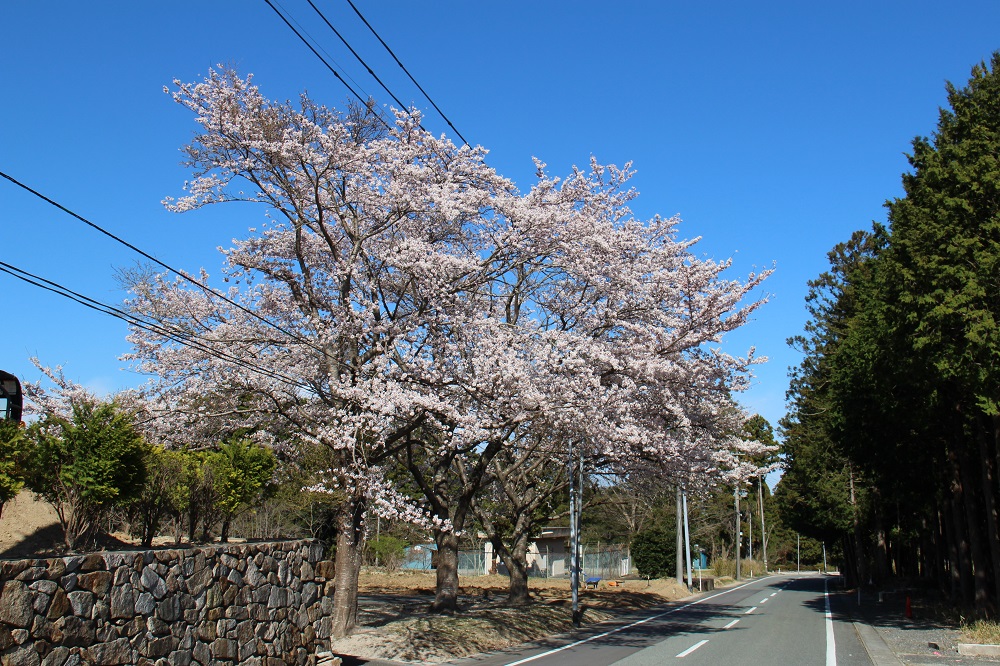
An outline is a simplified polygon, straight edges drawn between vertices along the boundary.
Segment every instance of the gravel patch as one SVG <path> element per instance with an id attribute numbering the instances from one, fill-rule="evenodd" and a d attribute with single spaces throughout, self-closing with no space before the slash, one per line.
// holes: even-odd
<path id="1" fill-rule="evenodd" d="M 835 612 L 851 619 L 871 625 L 888 646 L 905 665 L 916 666 L 945 665 L 970 666 L 989 664 L 1000 664 L 999 658 L 959 656 L 960 631 L 957 621 L 944 618 L 934 611 L 934 595 L 918 590 L 903 590 L 882 592 L 881 597 L 878 592 L 864 590 L 858 605 L 857 591 L 843 592 L 836 595 Z M 906 618 L 906 598 L 909 593 L 912 617 Z"/>

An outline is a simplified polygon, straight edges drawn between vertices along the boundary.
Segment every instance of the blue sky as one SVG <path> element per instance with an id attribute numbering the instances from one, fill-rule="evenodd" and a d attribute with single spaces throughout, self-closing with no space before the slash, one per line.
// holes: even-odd
<path id="1" fill-rule="evenodd" d="M 752 345 L 771 359 L 741 402 L 775 423 L 783 415 L 787 368 L 799 359 L 784 341 L 803 329 L 805 284 L 826 268 L 826 252 L 854 230 L 885 219 L 883 201 L 898 195 L 911 138 L 933 132 L 946 80 L 964 84 L 972 66 L 1000 47 L 1000 4 L 994 0 L 941 2 L 562 2 L 416 2 L 356 0 L 356 4 L 466 138 L 491 150 L 488 162 L 525 189 L 531 186 L 534 155 L 558 175 L 595 157 L 603 163 L 635 162 L 638 217 L 680 214 L 682 237 L 702 236 L 696 252 L 717 259 L 733 258 L 732 277 L 777 264 L 765 287 L 772 299 L 745 329 L 727 339 L 727 348 L 738 353 Z M 163 210 L 160 200 L 179 193 L 186 176 L 179 150 L 195 131 L 194 119 L 162 91 L 174 78 L 195 82 L 219 62 L 251 74 L 268 97 L 293 98 L 303 90 L 327 105 L 342 106 L 350 94 L 261 0 L 205 2 L 8 2 L 2 12 L 0 139 L 0 169 L 174 266 L 217 274 L 222 260 L 215 249 L 260 223 L 263 210 L 240 204 L 176 216 Z M 117 359 L 127 349 L 125 324 L 0 274 L 0 367 L 29 381 L 40 378 L 28 356 L 64 366 L 67 376 L 102 393 L 142 382 Z M 121 300 L 114 273 L 138 257 L 5 181 L 0 181 L 0 259 L 108 303 Z M 313 0 L 403 102 L 428 110 L 425 127 L 443 133 L 447 127 L 342 0 Z M 303 0 L 282 0 L 281 6 L 314 37 L 361 90 L 387 105 L 389 99 Z"/>

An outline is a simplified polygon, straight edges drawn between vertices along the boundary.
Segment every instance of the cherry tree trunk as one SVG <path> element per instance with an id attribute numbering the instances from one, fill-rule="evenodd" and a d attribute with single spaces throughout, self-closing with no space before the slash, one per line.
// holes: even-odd
<path id="1" fill-rule="evenodd" d="M 459 539 L 454 531 L 442 532 L 438 531 L 435 536 L 437 548 L 436 567 L 436 594 L 431 606 L 431 612 L 452 612 L 457 610 L 457 602 L 459 585 L 458 570 L 458 555 Z"/>
<path id="2" fill-rule="evenodd" d="M 522 606 L 529 603 L 527 554 L 528 540 L 526 535 L 518 539 L 508 557 L 503 559 L 509 573 L 509 581 L 508 604 L 512 606 Z"/>
<path id="3" fill-rule="evenodd" d="M 346 501 L 338 517 L 338 529 L 336 545 L 332 630 L 332 638 L 342 638 L 352 633 L 357 624 L 358 580 L 361 567 L 361 549 L 364 528 L 363 523 L 364 503 L 357 499 Z"/>

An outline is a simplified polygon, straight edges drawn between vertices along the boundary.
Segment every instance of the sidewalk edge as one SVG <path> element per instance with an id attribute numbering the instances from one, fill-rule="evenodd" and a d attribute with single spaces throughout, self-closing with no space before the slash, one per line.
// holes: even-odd
<path id="1" fill-rule="evenodd" d="M 852 623 L 859 638 L 874 666 L 904 666 L 904 662 L 898 657 L 874 627 L 866 623 L 854 620 Z"/>

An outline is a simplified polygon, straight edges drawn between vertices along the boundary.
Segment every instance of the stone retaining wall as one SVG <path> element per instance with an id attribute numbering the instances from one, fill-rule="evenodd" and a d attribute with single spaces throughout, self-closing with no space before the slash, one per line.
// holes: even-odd
<path id="1" fill-rule="evenodd" d="M 199 548 L 98 553 L 58 558 L 0 562 L 0 666 L 74 666 L 78 664 L 182 666 L 237 663 L 255 666 L 314 665 L 316 650 L 328 648 L 331 625 L 333 562 L 320 560 L 323 548 L 311 541 L 227 544 Z"/>

